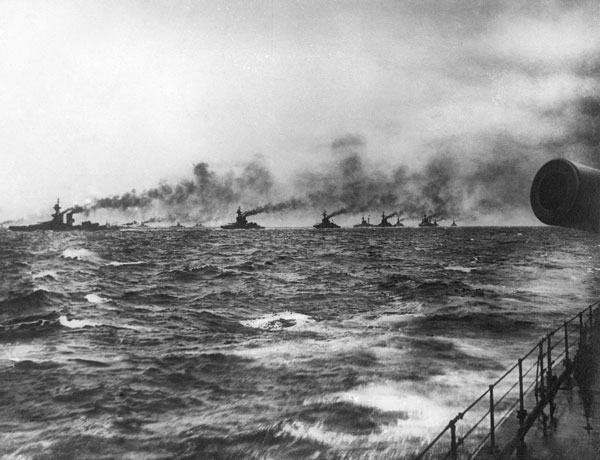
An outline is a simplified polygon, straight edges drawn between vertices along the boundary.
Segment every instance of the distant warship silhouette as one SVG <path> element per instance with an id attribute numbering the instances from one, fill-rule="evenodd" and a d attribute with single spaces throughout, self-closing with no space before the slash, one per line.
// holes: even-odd
<path id="1" fill-rule="evenodd" d="M 360 224 L 356 224 L 352 226 L 356 228 L 367 227 L 373 227 L 374 225 L 370 223 L 370 217 L 369 215 L 366 221 L 364 217 L 365 216 L 363 216 Z"/>
<path id="2" fill-rule="evenodd" d="M 247 212 L 242 212 L 239 206 L 237 212 L 236 222 L 228 224 L 221 226 L 221 228 L 226 229 L 263 229 L 263 227 L 253 222 L 247 222 Z"/>
<path id="3" fill-rule="evenodd" d="M 393 225 L 392 224 L 388 222 L 388 219 L 396 215 L 397 213 L 396 214 L 395 212 L 391 214 L 386 216 L 385 213 L 382 213 L 381 223 L 377 224 L 377 227 L 393 227 Z"/>
<path id="4" fill-rule="evenodd" d="M 438 221 L 431 216 L 424 215 L 422 220 L 419 224 L 419 227 L 435 227 L 439 226 Z"/>
<path id="5" fill-rule="evenodd" d="M 330 221 L 330 217 L 332 217 L 332 215 L 327 215 L 327 213 L 325 209 L 323 212 L 323 217 L 321 222 L 312 226 L 315 228 L 321 229 L 334 228 L 340 228 L 339 225 L 335 224 L 334 222 Z"/>
<path id="6" fill-rule="evenodd" d="M 77 206 L 69 208 L 61 212 L 61 208 L 59 202 L 59 198 L 53 208 L 55 212 L 51 215 L 52 220 L 24 226 L 9 226 L 9 230 L 16 231 L 41 231 L 45 230 L 60 231 L 70 231 L 81 230 L 86 231 L 109 230 L 117 230 L 116 226 L 102 225 L 89 221 L 85 221 L 78 225 L 74 225 L 73 214 L 84 212 L 84 208 Z M 64 216 L 66 213 L 66 221 L 64 221 Z"/>

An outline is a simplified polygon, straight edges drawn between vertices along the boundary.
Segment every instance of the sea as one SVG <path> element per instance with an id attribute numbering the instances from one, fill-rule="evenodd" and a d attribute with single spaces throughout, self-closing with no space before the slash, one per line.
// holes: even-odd
<path id="1" fill-rule="evenodd" d="M 223 230 L 197 227 L 86 232 L 0 232 L 0 459 L 370 459 L 409 458 L 550 330 L 600 298 L 600 241 L 596 235 L 552 227 L 463 227 L 415 228 Z"/>

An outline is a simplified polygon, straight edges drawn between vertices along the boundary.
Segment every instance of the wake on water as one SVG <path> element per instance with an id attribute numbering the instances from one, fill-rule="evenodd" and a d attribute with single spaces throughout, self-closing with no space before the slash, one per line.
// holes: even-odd
<path id="1" fill-rule="evenodd" d="M 17 459 L 84 458 L 346 459 L 408 457 L 429 440 L 549 329 L 598 297 L 600 249 L 593 236 L 549 228 L 463 228 L 405 229 L 360 231 L 268 230 L 257 232 L 194 231 L 110 232 L 103 234 L 4 233 L 0 234 L 0 377 L 3 390 L 0 394 L 0 457 Z"/>

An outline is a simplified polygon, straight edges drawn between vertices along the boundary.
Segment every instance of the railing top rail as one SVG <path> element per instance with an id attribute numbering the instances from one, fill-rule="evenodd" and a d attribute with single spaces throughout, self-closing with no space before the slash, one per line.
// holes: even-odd
<path id="1" fill-rule="evenodd" d="M 568 324 L 569 324 L 577 320 L 578 320 L 579 316 L 584 313 L 588 310 L 596 306 L 600 305 L 600 299 L 587 306 L 586 308 L 578 312 L 573 316 L 569 319 L 564 322 Z M 554 333 L 560 329 L 560 327 L 556 329 L 551 333 Z"/>
<path id="2" fill-rule="evenodd" d="M 483 393 L 474 401 L 463 411 L 460 413 L 463 414 L 463 415 L 469 411 L 476 405 L 486 396 L 487 396 L 490 390 L 489 391 L 489 388 Z"/>
<path id="3" fill-rule="evenodd" d="M 503 401 L 514 389 L 519 383 L 518 379 L 517 381 L 510 386 L 505 392 L 505 393 L 500 396 L 495 402 L 495 405 L 497 405 Z"/>
<path id="4" fill-rule="evenodd" d="M 424 449 L 415 457 L 415 460 L 419 460 L 423 458 L 423 457 L 439 440 L 450 428 L 451 426 L 449 423 Z"/>
<path id="5" fill-rule="evenodd" d="M 523 372 L 523 377 L 525 377 L 526 376 L 536 368 L 538 364 L 537 360 L 536 362 L 532 363 L 528 369 Z"/>
<path id="6" fill-rule="evenodd" d="M 499 378 L 494 382 L 492 386 L 496 386 L 499 383 L 511 373 L 518 367 L 518 362 L 515 364 L 510 368 Z"/>
<path id="7" fill-rule="evenodd" d="M 586 308 L 577 313 L 573 316 L 565 321 L 564 323 L 568 324 L 570 324 L 575 321 L 578 320 L 580 313 L 585 312 Z M 551 335 L 553 335 L 559 331 L 564 327 L 564 324 L 562 324 L 550 332 Z M 598 304 L 598 300 L 594 305 Z"/>
<path id="8" fill-rule="evenodd" d="M 523 361 L 529 357 L 534 353 L 538 351 L 539 347 L 539 341 L 535 346 L 530 349 L 530 351 L 525 354 L 521 359 Z"/>

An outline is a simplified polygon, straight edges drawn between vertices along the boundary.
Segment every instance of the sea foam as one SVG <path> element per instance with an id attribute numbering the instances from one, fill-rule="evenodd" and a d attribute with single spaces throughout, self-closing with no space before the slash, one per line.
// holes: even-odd
<path id="1" fill-rule="evenodd" d="M 302 314 L 288 311 L 284 312 L 267 315 L 255 319 L 240 321 L 241 324 L 248 327 L 266 330 L 271 330 L 293 329 L 301 328 L 316 321 L 309 316 Z"/>
<path id="2" fill-rule="evenodd" d="M 91 262 L 97 261 L 100 259 L 98 255 L 92 251 L 82 248 L 68 248 L 63 251 L 62 257 L 68 259 L 72 259 L 84 261 L 93 261 Z"/>
<path id="3" fill-rule="evenodd" d="M 87 294 L 85 297 L 88 302 L 97 304 L 109 302 L 110 300 L 111 299 L 105 298 L 104 298 L 96 294 Z"/>
<path id="4" fill-rule="evenodd" d="M 60 316 L 59 319 L 60 324 L 65 327 L 74 329 L 77 328 L 83 328 L 88 326 L 95 327 L 101 325 L 92 321 L 84 320 L 75 320 L 77 319 L 70 320 L 65 316 Z"/>
<path id="5" fill-rule="evenodd" d="M 108 263 L 105 265 L 110 266 L 122 266 L 135 265 L 139 265 L 145 263 L 142 261 L 128 262 L 124 262 L 112 261 Z"/>

